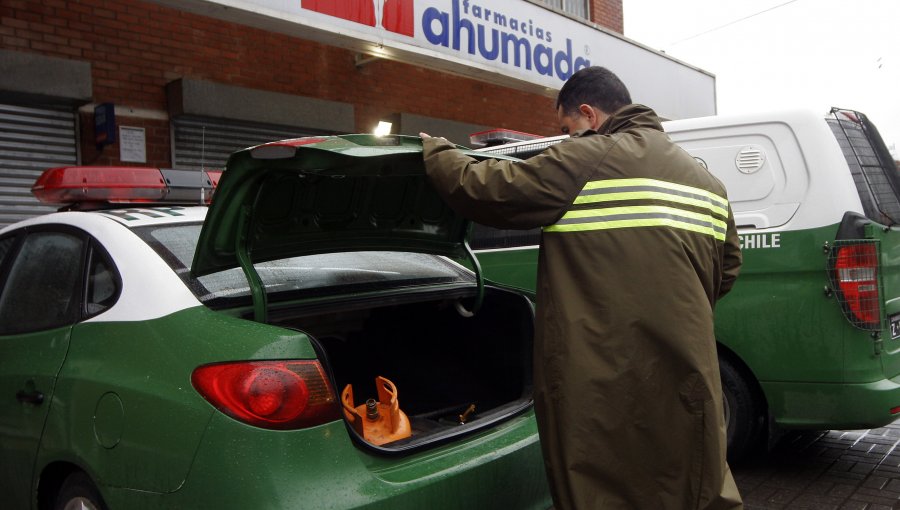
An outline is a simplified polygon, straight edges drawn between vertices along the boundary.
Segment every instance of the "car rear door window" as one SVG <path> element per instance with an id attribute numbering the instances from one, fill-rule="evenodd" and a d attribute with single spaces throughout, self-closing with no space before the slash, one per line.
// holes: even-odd
<path id="1" fill-rule="evenodd" d="M 93 246 L 89 255 L 88 274 L 85 303 L 87 315 L 96 315 L 106 310 L 114 304 L 119 294 L 120 283 L 119 278 L 114 266 L 107 255 L 97 247 Z"/>
<path id="2" fill-rule="evenodd" d="M 82 262 L 85 240 L 80 236 L 63 232 L 33 232 L 26 236 L 11 265 L 0 299 L 0 334 L 13 334 L 50 329 L 74 323 L 80 315 Z"/>

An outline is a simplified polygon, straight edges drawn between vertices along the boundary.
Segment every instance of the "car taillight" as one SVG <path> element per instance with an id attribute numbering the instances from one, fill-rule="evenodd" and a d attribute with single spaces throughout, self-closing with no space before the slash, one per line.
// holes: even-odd
<path id="1" fill-rule="evenodd" d="M 846 308 L 849 313 L 848 318 L 857 326 L 869 329 L 879 329 L 881 314 L 878 280 L 878 261 L 876 243 L 865 243 L 863 244 L 849 244 L 837 247 L 834 262 L 834 277 Z"/>
<path id="2" fill-rule="evenodd" d="M 314 360 L 293 360 L 289 361 L 250 361 L 214 364 L 201 366 L 195 369 L 192 375 L 192 383 L 200 394 L 222 412 L 242 422 L 262 428 L 283 430 L 305 428 L 340 419 L 338 401 L 320 363 Z"/>

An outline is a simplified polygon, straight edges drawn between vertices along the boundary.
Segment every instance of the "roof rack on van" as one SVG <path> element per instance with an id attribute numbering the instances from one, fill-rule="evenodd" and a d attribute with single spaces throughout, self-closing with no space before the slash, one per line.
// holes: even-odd
<path id="1" fill-rule="evenodd" d="M 476 150 L 480 152 L 486 152 L 494 154 L 499 154 L 516 157 L 520 159 L 526 159 L 536 155 L 553 145 L 569 137 L 569 135 L 560 135 L 549 137 L 542 137 L 531 140 L 481 148 Z"/>
<path id="2" fill-rule="evenodd" d="M 507 129 L 492 129 L 475 133 L 469 135 L 470 145 L 477 148 L 498 146 L 508 143 L 533 140 L 541 137 L 538 135 Z"/>

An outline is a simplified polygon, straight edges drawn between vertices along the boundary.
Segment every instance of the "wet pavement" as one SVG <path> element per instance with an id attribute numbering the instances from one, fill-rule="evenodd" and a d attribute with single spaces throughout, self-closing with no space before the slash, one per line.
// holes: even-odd
<path id="1" fill-rule="evenodd" d="M 781 437 L 769 453 L 732 468 L 747 510 L 777 509 L 858 510 L 877 510 L 900 509 L 900 420 L 885 427 L 867 430 L 847 431 L 790 432 Z"/>

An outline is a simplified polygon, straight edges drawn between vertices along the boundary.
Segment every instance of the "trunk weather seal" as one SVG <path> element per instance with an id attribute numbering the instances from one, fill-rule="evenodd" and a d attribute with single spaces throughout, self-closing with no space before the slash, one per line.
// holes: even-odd
<path id="1" fill-rule="evenodd" d="M 469 244 L 467 240 L 463 240 L 463 247 L 468 259 L 472 264 L 472 268 L 475 275 L 477 286 L 475 301 L 471 309 L 467 311 L 460 301 L 456 301 L 456 309 L 461 316 L 468 317 L 474 316 L 480 308 L 484 299 L 485 285 L 484 280 L 480 264 Z"/>
<path id="2" fill-rule="evenodd" d="M 254 321 L 262 323 L 267 323 L 267 298 L 264 285 L 251 260 L 249 250 L 248 236 L 251 213 L 251 208 L 248 206 L 243 206 L 239 217 L 238 234 L 236 237 L 235 253 L 239 263 L 248 281 L 248 285 L 251 293 L 254 313 Z"/>

